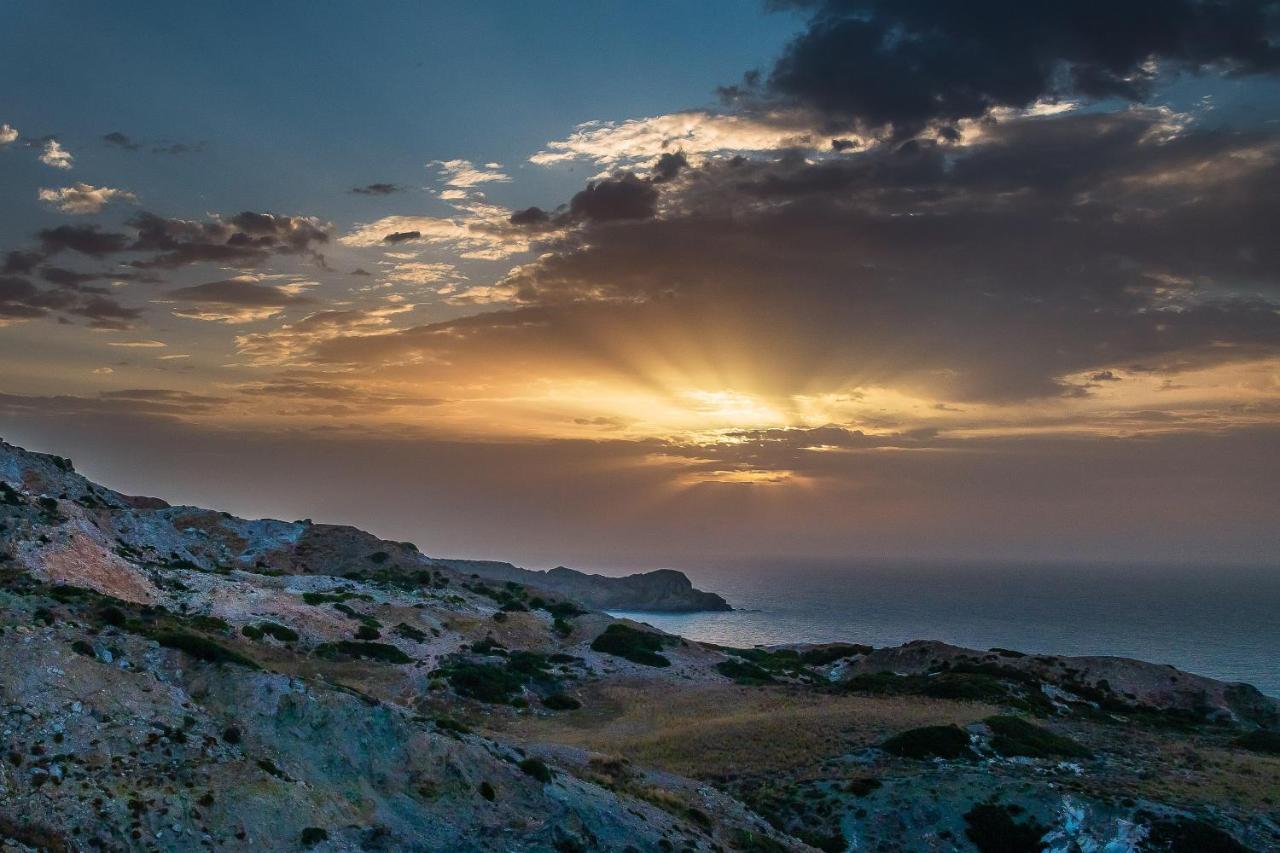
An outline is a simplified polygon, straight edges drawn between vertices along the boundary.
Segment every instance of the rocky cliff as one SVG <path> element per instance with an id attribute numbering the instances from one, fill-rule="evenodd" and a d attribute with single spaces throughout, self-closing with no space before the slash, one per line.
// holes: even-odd
<path id="1" fill-rule="evenodd" d="M 696 589 L 686 575 L 676 570 L 662 569 L 620 577 L 591 574 L 561 566 L 546 571 L 528 570 L 506 562 L 433 558 L 434 562 L 493 581 L 521 583 L 564 595 L 594 609 L 651 612 L 729 611 L 733 608 L 720 595 Z"/>

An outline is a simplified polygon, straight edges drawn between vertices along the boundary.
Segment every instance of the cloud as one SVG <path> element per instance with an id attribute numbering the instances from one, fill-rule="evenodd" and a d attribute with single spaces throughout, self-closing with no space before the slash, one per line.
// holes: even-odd
<path id="1" fill-rule="evenodd" d="M 478 167 L 466 159 L 456 159 L 446 161 L 431 161 L 428 165 L 437 169 L 445 186 L 460 189 L 470 189 L 483 184 L 496 182 L 501 183 L 509 182 L 511 178 L 502 171 L 499 163 L 488 163 Z"/>
<path id="2" fill-rule="evenodd" d="M 148 142 L 137 140 L 124 133 L 116 131 L 102 135 L 101 140 L 107 145 L 128 151 L 134 152 L 146 149 L 153 154 L 179 155 L 202 150 L 205 143 L 188 143 L 159 140 Z"/>
<path id="3" fill-rule="evenodd" d="M 128 248 L 135 252 L 154 253 L 148 258 L 131 262 L 137 268 L 173 268 L 204 261 L 246 265 L 262 261 L 272 254 L 315 254 L 328 241 L 330 226 L 315 217 L 278 215 L 245 211 L 228 218 L 216 217 L 204 222 L 165 218 L 149 213 L 141 213 L 127 223 L 137 231 L 137 237 Z"/>
<path id="4" fill-rule="evenodd" d="M 163 348 L 168 346 L 165 342 L 148 339 L 140 339 L 138 340 L 118 341 L 108 342 L 109 346 L 121 348 L 138 348 L 142 349 Z"/>
<path id="5" fill-rule="evenodd" d="M 341 244 L 353 247 L 387 246 L 415 242 L 451 248 L 457 251 L 462 258 L 501 259 L 530 250 L 529 236 L 524 230 L 509 224 L 510 211 L 494 206 L 478 206 L 473 211 L 453 219 L 419 216 L 389 216 L 367 223 L 358 224 L 338 240 Z"/>
<path id="6" fill-rule="evenodd" d="M 52 290 L 41 289 L 26 279 L 16 276 L 0 276 L 0 326 L 47 317 L 57 317 L 63 319 L 85 319 L 91 328 L 110 330 L 128 329 L 141 318 L 141 310 L 125 307 L 108 296 L 77 287 L 63 287 Z"/>
<path id="7" fill-rule="evenodd" d="M 991 0 L 958 4 L 943 0 L 777 0 L 775 7 L 800 9 L 811 14 L 806 29 L 790 43 L 762 82 L 764 92 L 790 103 L 819 110 L 833 127 L 860 128 L 867 132 L 890 127 L 899 138 L 911 137 L 927 127 L 981 117 L 998 108 L 1024 109 L 1041 100 L 1076 96 L 1141 101 L 1149 97 L 1158 76 L 1211 71 L 1236 75 L 1272 73 L 1280 69 L 1280 20 L 1274 3 L 1261 0 L 1191 1 L 1158 5 L 1138 0 L 1090 5 L 1013 3 Z M 731 95 L 757 90 L 758 77 L 751 77 Z"/>
<path id="8" fill-rule="evenodd" d="M 19 132 L 10 125 L 6 124 L 0 124 L 0 146 L 4 146 L 12 143 L 17 140 L 19 136 Z"/>
<path id="9" fill-rule="evenodd" d="M 314 304 L 317 300 L 304 294 L 302 284 L 280 285 L 261 284 L 255 276 L 240 276 L 234 278 L 210 282 L 203 284 L 178 288 L 167 293 L 165 298 L 192 306 L 173 310 L 176 316 L 213 322 L 236 324 L 266 319 L 276 316 L 291 307 Z"/>
<path id="10" fill-rule="evenodd" d="M 422 236 L 422 232 L 417 230 L 409 231 L 394 232 L 386 235 L 382 238 L 384 243 L 389 243 L 391 244 L 419 240 Z"/>
<path id="11" fill-rule="evenodd" d="M 131 151 L 135 151 L 140 149 L 141 145 L 133 140 L 127 135 L 121 132 L 115 131 L 106 134 L 102 136 L 102 141 L 111 146 Z"/>
<path id="12" fill-rule="evenodd" d="M 126 250 L 129 245 L 129 237 L 125 234 L 101 231 L 97 225 L 85 225 L 81 226 L 64 225 L 42 230 L 37 235 L 41 243 L 44 256 L 48 257 L 68 249 L 92 257 L 99 258 Z"/>
<path id="13" fill-rule="evenodd" d="M 822 117 L 806 110 L 789 109 L 764 109 L 741 113 L 689 111 L 622 121 L 593 121 L 578 125 L 569 137 L 551 142 L 529 159 L 533 164 L 547 166 L 584 159 L 610 170 L 635 168 L 643 162 L 652 161 L 656 153 L 681 154 L 697 162 L 709 156 L 782 150 L 797 147 L 814 148 L 826 146 L 828 138 L 821 130 Z"/>
<path id="14" fill-rule="evenodd" d="M 452 299 L 515 302 L 513 309 L 371 335 L 338 335 L 312 344 L 299 355 L 310 363 L 376 366 L 428 360 L 444 375 L 519 382 L 521 375 L 747 389 L 769 401 L 871 386 L 896 389 L 932 412 L 936 402 L 1013 406 L 1036 399 L 1085 400 L 1097 391 L 1081 376 L 1143 364 L 1168 372 L 1268 358 L 1280 353 L 1280 253 L 1268 225 L 1280 219 L 1280 135 L 1196 128 L 1159 109 L 1131 109 L 1110 113 L 1084 111 L 1010 118 L 989 126 L 962 146 L 925 142 L 875 148 L 830 161 L 788 155 L 764 160 L 706 161 L 660 187 L 634 176 L 607 180 L 624 198 L 600 196 L 597 182 L 579 196 L 575 227 L 545 242 L 542 255 L 491 284 L 478 282 Z"/>
<path id="15" fill-rule="evenodd" d="M 105 187 L 97 187 L 84 183 L 77 183 L 72 186 L 55 189 L 40 189 L 38 193 L 39 200 L 54 205 L 62 212 L 72 214 L 87 214 L 98 213 L 111 201 L 125 201 L 136 202 L 137 198 L 133 193 L 120 189 Z"/>
<path id="16" fill-rule="evenodd" d="M 353 188 L 350 192 L 356 194 L 366 195 L 383 196 L 400 192 L 404 189 L 393 183 L 372 183 L 362 186 Z"/>
<path id="17" fill-rule="evenodd" d="M 62 148 L 59 142 L 55 139 L 50 139 L 45 142 L 43 150 L 39 158 L 41 162 L 54 168 L 68 170 L 72 168 L 74 158 L 69 152 Z"/>
<path id="18" fill-rule="evenodd" d="M 619 177 L 591 183 L 571 199 L 569 210 L 571 216 L 601 222 L 655 217 L 658 194 L 651 184 L 638 178 L 633 173 L 626 173 Z"/>

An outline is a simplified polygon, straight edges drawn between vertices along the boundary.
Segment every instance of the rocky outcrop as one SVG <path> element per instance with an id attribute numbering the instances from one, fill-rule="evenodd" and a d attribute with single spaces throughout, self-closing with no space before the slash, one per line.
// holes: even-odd
<path id="1" fill-rule="evenodd" d="M 434 558 L 433 562 L 492 581 L 519 583 L 544 589 L 575 600 L 593 609 L 652 612 L 730 611 L 732 607 L 720 595 L 696 589 L 686 575 L 676 570 L 662 569 L 620 577 L 591 574 L 561 566 L 547 571 L 527 570 L 506 562 Z"/>

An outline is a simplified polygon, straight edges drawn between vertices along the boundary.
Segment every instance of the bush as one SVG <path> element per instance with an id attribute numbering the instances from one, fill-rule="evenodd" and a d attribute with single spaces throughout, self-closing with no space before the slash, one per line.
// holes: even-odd
<path id="1" fill-rule="evenodd" d="M 881 745 L 882 749 L 896 756 L 917 759 L 925 759 L 937 757 L 947 759 L 971 758 L 975 756 L 969 745 L 969 737 L 965 731 L 954 725 L 931 726 L 908 730 L 890 738 Z"/>
<path id="2" fill-rule="evenodd" d="M 298 633 L 292 629 L 280 624 L 269 622 L 263 622 L 258 627 L 261 632 L 283 642 L 293 642 L 299 639 Z"/>
<path id="3" fill-rule="evenodd" d="M 982 803 L 974 806 L 964 817 L 967 826 L 965 834 L 981 853 L 1040 853 L 1043 847 L 1041 840 L 1049 829 L 1028 817 L 1023 823 L 1014 819 L 1024 811 L 1018 806 L 1002 806 L 991 803 Z"/>
<path id="4" fill-rule="evenodd" d="M 478 787 L 478 791 L 483 798 L 491 802 L 496 799 L 496 792 L 493 786 L 487 781 L 482 781 Z"/>
<path id="5" fill-rule="evenodd" d="M 613 623 L 593 641 L 591 646 L 592 650 L 624 658 L 633 662 L 656 667 L 666 667 L 670 665 L 670 660 L 658 653 L 664 646 L 664 638 L 658 634 L 633 628 L 620 623 Z"/>
<path id="6" fill-rule="evenodd" d="M 259 665 L 251 659 L 202 636 L 174 630 L 158 632 L 151 637 L 164 646 L 178 650 L 198 659 L 216 664 L 229 663 L 252 669 L 260 669 Z"/>
<path id="7" fill-rule="evenodd" d="M 319 827 L 308 827 L 303 829 L 300 836 L 302 845 L 307 848 L 313 847 L 321 842 L 328 840 L 329 836 L 328 832 L 324 829 Z"/>
<path id="8" fill-rule="evenodd" d="M 1233 741 L 1234 746 L 1259 753 L 1276 755 L 1280 755 L 1280 732 L 1258 730 L 1242 735 Z"/>
<path id="9" fill-rule="evenodd" d="M 76 640 L 71 643 L 72 650 L 78 654 L 88 657 L 95 657 L 94 651 L 91 645 L 87 642 L 83 640 Z"/>
<path id="10" fill-rule="evenodd" d="M 355 637 L 360 640 L 375 640 L 380 638 L 381 634 L 377 629 L 371 626 L 362 624 L 357 629 L 355 633 Z"/>
<path id="11" fill-rule="evenodd" d="M 406 623 L 401 622 L 392 629 L 395 634 L 403 638 L 412 640 L 421 643 L 427 641 L 427 634 L 424 632 Z"/>
<path id="12" fill-rule="evenodd" d="M 1249 849 L 1223 830 L 1203 820 L 1183 817 L 1156 819 L 1151 823 L 1147 849 L 1175 853 L 1250 853 Z"/>
<path id="13" fill-rule="evenodd" d="M 581 708 L 581 702 L 575 698 L 565 693 L 553 693 L 544 698 L 542 702 L 545 707 L 551 710 L 575 710 Z"/>
<path id="14" fill-rule="evenodd" d="M 518 767 L 525 773 L 543 783 L 549 783 L 552 779 L 552 771 L 545 763 L 536 758 L 526 758 L 518 763 Z"/>
<path id="15" fill-rule="evenodd" d="M 196 615 L 189 618 L 188 622 L 193 627 L 202 630 L 213 632 L 228 632 L 231 626 L 223 619 L 216 617 L 204 615 Z"/>
<path id="16" fill-rule="evenodd" d="M 392 645 L 380 643 L 342 640 L 337 642 L 320 644 L 315 650 L 315 655 L 322 658 L 331 659 L 343 656 L 367 659 L 397 664 L 411 663 L 414 659 Z"/>
<path id="17" fill-rule="evenodd" d="M 242 635 L 254 641 L 261 640 L 265 633 L 258 627 L 245 624 L 241 630 Z"/>
<path id="18" fill-rule="evenodd" d="M 811 666 L 820 666 L 829 664 L 846 657 L 869 654 L 874 648 L 870 646 L 861 644 L 834 644 L 810 649 L 800 653 L 801 662 Z"/>
<path id="19" fill-rule="evenodd" d="M 454 690 L 460 695 L 489 703 L 508 703 L 512 697 L 521 691 L 526 679 L 522 674 L 510 671 L 506 668 L 489 664 L 460 663 L 452 666 L 446 671 L 446 676 Z"/>
<path id="20" fill-rule="evenodd" d="M 769 672 L 757 665 L 747 661 L 727 660 L 717 664 L 716 668 L 719 673 L 734 680 L 740 684 L 760 684 L 771 683 L 775 680 Z"/>
<path id="21" fill-rule="evenodd" d="M 1054 757 L 1086 758 L 1092 755 L 1088 749 L 1070 738 L 1059 735 L 1014 716 L 993 716 L 984 721 L 993 734 L 990 744 L 994 750 L 1004 756 L 1022 756 L 1039 758 Z"/>

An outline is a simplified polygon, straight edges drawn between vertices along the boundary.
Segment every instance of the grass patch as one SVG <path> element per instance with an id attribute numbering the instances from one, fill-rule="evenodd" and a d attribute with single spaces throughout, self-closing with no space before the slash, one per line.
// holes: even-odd
<path id="1" fill-rule="evenodd" d="M 1075 758 L 1088 758 L 1092 754 L 1087 748 L 1068 737 L 1059 735 L 1014 716 L 993 716 L 983 721 L 992 732 L 991 745 L 995 751 L 1006 757 L 1019 756 L 1038 758 L 1060 757 Z"/>
<path id="2" fill-rule="evenodd" d="M 921 760 L 933 758 L 954 759 L 963 759 L 976 757 L 970 746 L 968 733 L 953 724 L 946 726 L 928 726 L 906 731 L 889 738 L 880 746 L 883 750 L 897 756 Z"/>
<path id="3" fill-rule="evenodd" d="M 613 623 L 593 641 L 591 646 L 592 650 L 623 658 L 636 663 L 657 667 L 670 667 L 670 660 L 658 653 L 664 647 L 665 641 L 663 636 L 655 633 L 641 630 L 619 623 Z"/>

